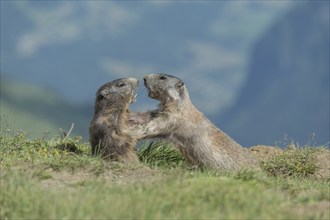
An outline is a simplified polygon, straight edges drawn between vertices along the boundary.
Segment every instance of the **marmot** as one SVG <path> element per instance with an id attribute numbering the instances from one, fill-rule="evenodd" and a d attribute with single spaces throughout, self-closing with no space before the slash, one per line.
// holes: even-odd
<path id="1" fill-rule="evenodd" d="M 226 134 L 213 125 L 201 112 L 197 110 L 190 100 L 187 88 L 182 80 L 176 77 L 166 74 L 149 74 L 144 77 L 144 82 L 147 89 L 149 97 L 160 101 L 159 109 L 149 113 L 151 120 L 141 126 L 135 135 L 138 135 L 140 139 L 153 138 L 163 138 L 175 144 L 187 160 L 192 164 L 198 166 L 202 166 L 226 170 L 236 170 L 240 168 L 255 165 L 258 161 L 249 151 L 238 144 Z"/>
<path id="2" fill-rule="evenodd" d="M 119 79 L 106 83 L 99 88 L 96 94 L 94 116 L 90 124 L 89 131 L 90 139 L 89 139 L 92 149 L 92 155 L 99 155 L 103 158 L 123 162 L 138 162 L 139 160 L 135 151 L 136 139 L 132 136 L 124 132 L 128 125 L 128 121 L 127 116 L 129 112 L 128 105 L 135 101 L 136 93 L 139 83 L 138 79 L 132 78 L 122 78 L 124 79 Z"/>

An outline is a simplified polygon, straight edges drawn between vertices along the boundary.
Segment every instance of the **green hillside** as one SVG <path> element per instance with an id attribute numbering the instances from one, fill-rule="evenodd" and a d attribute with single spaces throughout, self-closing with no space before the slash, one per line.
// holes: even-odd
<path id="1" fill-rule="evenodd" d="M 37 137 L 42 135 L 46 131 L 53 133 L 58 132 L 58 127 L 51 121 L 37 116 L 32 113 L 28 112 L 23 109 L 20 109 L 13 105 L 5 101 L 1 100 L 1 104 L 0 108 L 1 114 L 1 129 L 9 129 L 13 131 L 20 130 L 28 131 L 27 134 L 30 137 Z"/>
<path id="2" fill-rule="evenodd" d="M 39 137 L 46 132 L 49 132 L 54 135 L 58 133 L 60 129 L 67 131 L 70 127 L 73 122 L 75 124 L 73 133 L 87 138 L 87 131 L 89 120 L 91 116 L 91 107 L 74 103 L 74 105 L 64 100 L 56 94 L 57 93 L 47 88 L 33 85 L 12 80 L 7 77 L 2 77 L 1 82 L 1 99 L 0 103 L 1 117 L 1 129 L 20 130 L 24 130 L 29 137 Z"/>

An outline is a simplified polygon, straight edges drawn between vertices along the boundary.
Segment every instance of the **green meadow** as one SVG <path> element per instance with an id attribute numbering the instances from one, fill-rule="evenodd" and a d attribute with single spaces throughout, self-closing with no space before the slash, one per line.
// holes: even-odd
<path id="1" fill-rule="evenodd" d="M 0 142 L 0 181 L 1 185 L 0 202 L 0 219 L 7 219 L 194 219 L 330 219 L 330 197 L 329 150 L 324 147 L 292 147 L 285 149 L 282 154 L 272 156 L 260 163 L 260 169 L 246 168 L 236 172 L 229 172 L 191 167 L 170 144 L 159 142 L 145 142 L 137 152 L 141 160 L 141 164 L 129 165 L 106 161 L 90 155 L 90 146 L 79 137 L 69 137 L 65 134 L 52 137 L 45 136 L 34 139 L 27 138 L 24 132 L 1 131 Z"/>

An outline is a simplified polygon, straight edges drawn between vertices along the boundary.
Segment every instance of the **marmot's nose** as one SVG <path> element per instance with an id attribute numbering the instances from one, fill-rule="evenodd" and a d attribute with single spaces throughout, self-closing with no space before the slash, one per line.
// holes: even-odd
<path id="1" fill-rule="evenodd" d="M 146 76 L 144 76 L 143 81 L 144 79 L 144 83 L 146 83 L 146 79 L 147 81 Z"/>

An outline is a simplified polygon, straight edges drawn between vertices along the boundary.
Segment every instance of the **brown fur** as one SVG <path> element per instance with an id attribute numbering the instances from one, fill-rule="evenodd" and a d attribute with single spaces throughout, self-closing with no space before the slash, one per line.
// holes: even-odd
<path id="1" fill-rule="evenodd" d="M 150 74 L 144 77 L 145 85 L 149 91 L 149 97 L 156 99 L 160 101 L 160 105 L 158 110 L 144 115 L 149 114 L 149 118 L 148 123 L 142 124 L 134 135 L 138 135 L 140 139 L 153 138 L 163 138 L 170 141 L 176 145 L 187 160 L 192 164 L 198 166 L 202 166 L 226 170 L 236 170 L 243 167 L 247 167 L 256 164 L 257 160 L 253 156 L 248 150 L 242 147 L 227 135 L 216 127 L 199 111 L 195 107 L 191 102 L 187 89 L 182 80 L 166 74 Z M 132 114 L 132 118 L 136 117 Z"/>
<path id="2" fill-rule="evenodd" d="M 94 115 L 89 127 L 90 141 L 93 155 L 99 155 L 103 158 L 116 161 L 125 162 L 139 162 L 138 158 L 135 152 L 136 138 L 135 138 L 124 132 L 124 131 L 128 126 L 128 120 L 127 116 L 129 112 L 128 108 L 129 104 L 135 100 L 136 91 L 138 87 L 138 80 L 134 78 L 126 78 L 112 81 L 101 86 L 97 92 L 96 97 Z"/>

